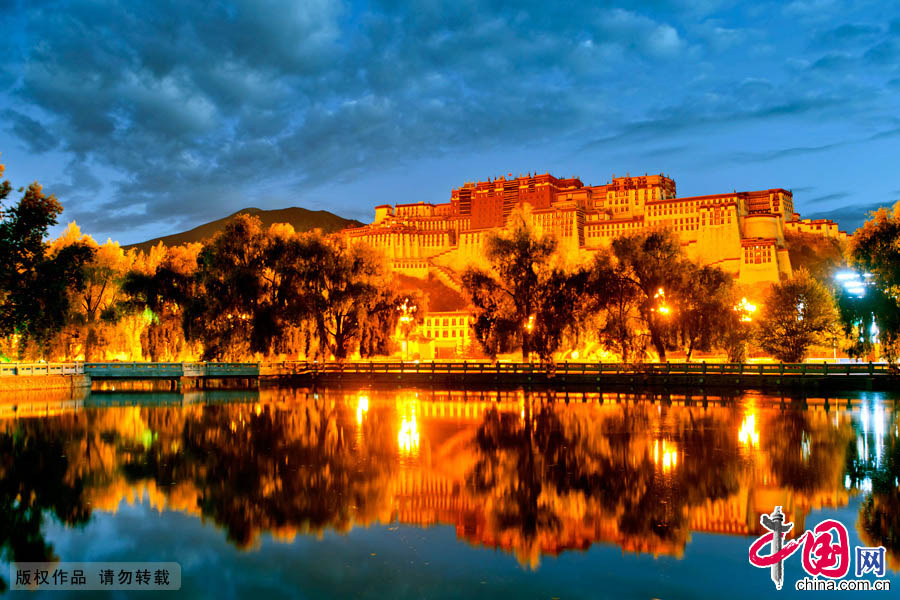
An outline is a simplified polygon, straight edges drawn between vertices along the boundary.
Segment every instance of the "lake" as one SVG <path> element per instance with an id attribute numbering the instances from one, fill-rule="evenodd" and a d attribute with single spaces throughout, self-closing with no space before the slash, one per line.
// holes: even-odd
<path id="1" fill-rule="evenodd" d="M 365 598 L 473 597 L 572 598 L 753 598 L 776 593 L 768 568 L 750 566 L 747 549 L 764 532 L 759 517 L 780 506 L 798 534 L 829 518 L 847 526 L 851 556 L 855 546 L 886 546 L 887 574 L 894 590 L 900 589 L 900 440 L 895 395 L 868 392 L 829 398 L 790 399 L 745 392 L 731 397 L 603 393 L 346 388 L 329 390 L 281 389 L 171 393 L 95 393 L 76 397 L 8 397 L 0 426 L 0 529 L 3 589 L 11 585 L 9 561 L 173 561 L 182 565 L 182 591 L 161 596 L 241 598 L 264 593 L 266 598 L 360 597 Z M 793 583 L 804 576 L 800 550 L 785 561 L 783 597 L 802 596 Z M 125 597 L 125 592 L 80 592 L 71 596 Z M 59 591 L 42 594 L 54 599 L 68 596 Z"/>

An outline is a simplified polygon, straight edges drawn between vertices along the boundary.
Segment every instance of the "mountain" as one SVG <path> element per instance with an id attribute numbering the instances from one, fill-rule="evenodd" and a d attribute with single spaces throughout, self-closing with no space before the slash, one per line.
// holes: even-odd
<path id="1" fill-rule="evenodd" d="M 286 209 L 266 210 L 255 208 L 243 209 L 227 217 L 201 225 L 188 231 L 149 240 L 139 243 L 126 246 L 126 248 L 135 248 L 146 252 L 153 246 L 160 242 L 168 246 L 173 246 L 187 243 L 200 242 L 210 238 L 223 229 L 227 223 L 239 216 L 245 214 L 257 216 L 265 228 L 275 223 L 287 223 L 293 226 L 297 232 L 308 231 L 317 228 L 328 234 L 349 227 L 353 227 L 363 225 L 359 221 L 346 219 L 324 210 L 312 211 L 298 207 L 291 207 Z"/>

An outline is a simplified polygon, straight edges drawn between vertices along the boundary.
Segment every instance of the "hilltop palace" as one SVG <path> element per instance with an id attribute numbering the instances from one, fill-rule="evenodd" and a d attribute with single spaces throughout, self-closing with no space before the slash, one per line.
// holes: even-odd
<path id="1" fill-rule="evenodd" d="M 791 267 L 784 241 L 784 231 L 810 232 L 830 237 L 846 238 L 834 222 L 826 220 L 801 220 L 793 209 L 792 193 L 781 188 L 677 198 L 675 180 L 663 175 L 614 177 L 607 185 L 587 186 L 577 178 L 561 179 L 547 174 L 469 183 L 451 191 L 450 202 L 442 204 L 420 203 L 376 206 L 374 223 L 346 231 L 351 239 L 366 242 L 383 251 L 391 261 L 394 271 L 420 277 L 442 267 L 462 266 L 480 256 L 486 233 L 506 226 L 513 211 L 518 208 L 536 231 L 555 235 L 562 249 L 591 253 L 609 244 L 613 238 L 649 227 L 665 227 L 676 231 L 689 257 L 706 264 L 716 264 L 736 277 L 740 283 L 777 282 L 782 274 L 790 277 Z"/>
<path id="2" fill-rule="evenodd" d="M 374 223 L 344 232 L 352 240 L 365 242 L 384 252 L 395 272 L 424 279 L 430 272 L 456 290 L 460 289 L 457 273 L 467 264 L 480 260 L 487 233 L 509 226 L 510 218 L 520 214 L 536 232 L 555 235 L 562 250 L 587 256 L 606 246 L 617 237 L 648 228 L 664 227 L 674 230 L 689 257 L 704 264 L 718 265 L 742 284 L 762 284 L 776 282 L 792 273 L 784 232 L 810 233 L 842 239 L 847 237 L 832 220 L 803 220 L 794 212 L 792 192 L 781 188 L 677 198 L 675 180 L 663 175 L 615 177 L 605 185 L 587 186 L 578 178 L 558 178 L 548 174 L 520 176 L 467 183 L 451 192 L 450 202 L 440 204 L 420 203 L 376 206 Z M 431 337 L 446 337 L 447 331 L 425 329 Z M 451 333 L 468 337 L 467 327 Z"/>

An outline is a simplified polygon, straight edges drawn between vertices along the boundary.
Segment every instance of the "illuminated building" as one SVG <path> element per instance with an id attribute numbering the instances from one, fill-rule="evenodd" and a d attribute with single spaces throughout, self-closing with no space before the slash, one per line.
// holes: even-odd
<path id="1" fill-rule="evenodd" d="M 511 176 L 468 183 L 452 191 L 448 204 L 417 203 L 378 206 L 373 224 L 345 231 L 350 239 L 365 242 L 385 252 L 395 271 L 421 278 L 431 272 L 458 290 L 458 281 L 453 273 L 481 256 L 487 233 L 510 226 L 510 219 L 518 213 L 538 232 L 554 235 L 563 251 L 588 255 L 609 244 L 615 238 L 648 228 L 667 227 L 677 234 L 688 256 L 702 263 L 718 265 L 745 284 L 773 283 L 792 272 L 784 237 L 785 230 L 810 233 L 841 239 L 847 236 L 830 220 L 803 220 L 794 212 L 792 192 L 781 188 L 677 198 L 675 180 L 663 175 L 613 177 L 606 185 L 589 186 L 576 177 L 558 178 L 548 174 Z"/>

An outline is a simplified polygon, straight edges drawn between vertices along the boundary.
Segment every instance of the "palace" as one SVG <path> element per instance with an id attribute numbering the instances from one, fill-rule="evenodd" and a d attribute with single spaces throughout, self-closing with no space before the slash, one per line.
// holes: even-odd
<path id="1" fill-rule="evenodd" d="M 558 178 L 549 174 L 509 177 L 467 183 L 451 192 L 450 201 L 442 204 L 420 203 L 376 206 L 374 223 L 345 231 L 351 240 L 363 241 L 385 252 L 395 271 L 421 278 L 431 273 L 458 290 L 456 272 L 482 256 L 483 245 L 488 232 L 506 227 L 514 216 L 520 216 L 537 231 L 554 235 L 563 251 L 588 255 L 609 244 L 614 238 L 647 228 L 666 227 L 677 233 L 688 256 L 705 264 L 719 265 L 743 284 L 773 283 L 792 273 L 784 236 L 786 230 L 841 238 L 846 236 L 833 221 L 803 220 L 794 212 L 792 192 L 779 188 L 678 198 L 675 181 L 664 174 L 615 177 L 605 185 L 589 186 L 576 177 Z"/>

